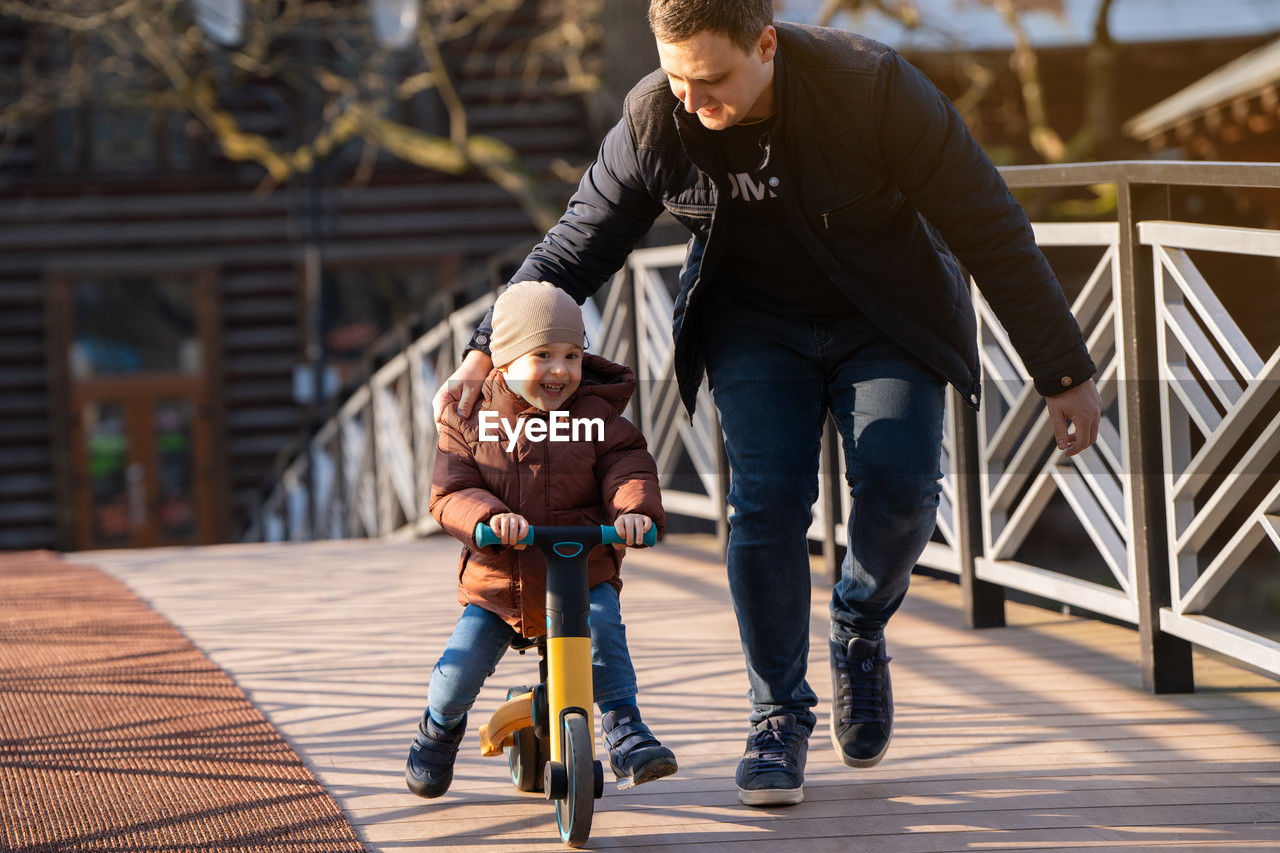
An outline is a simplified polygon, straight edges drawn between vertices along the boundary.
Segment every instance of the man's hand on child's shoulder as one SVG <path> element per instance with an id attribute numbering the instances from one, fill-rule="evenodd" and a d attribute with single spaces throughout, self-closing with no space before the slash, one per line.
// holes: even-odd
<path id="1" fill-rule="evenodd" d="M 528 532 L 530 525 L 524 517 L 515 513 L 501 513 L 492 517 L 489 521 L 489 525 L 500 538 L 503 545 L 513 547 L 518 550 L 524 550 L 527 546 L 523 544 L 517 544 L 518 540 L 524 537 Z"/>
<path id="2" fill-rule="evenodd" d="M 628 546 L 641 547 L 644 535 L 653 525 L 652 519 L 644 515 L 635 513 L 627 513 L 617 517 L 614 525 L 617 532 L 624 540 L 625 544 L 613 544 L 614 549 L 623 550 Z"/>
<path id="3" fill-rule="evenodd" d="M 450 404 L 456 402 L 455 412 L 464 421 L 470 414 L 474 405 L 479 399 L 482 386 L 493 366 L 492 361 L 486 353 L 478 350 L 471 350 L 466 355 L 462 362 L 454 372 L 439 388 L 432 401 L 434 418 L 437 423 L 442 420 L 444 409 Z"/>

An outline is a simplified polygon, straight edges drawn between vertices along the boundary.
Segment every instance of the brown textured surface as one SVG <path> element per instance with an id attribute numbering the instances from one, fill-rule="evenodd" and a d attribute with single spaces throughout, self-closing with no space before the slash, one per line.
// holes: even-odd
<path id="1" fill-rule="evenodd" d="M 118 582 L 94 568 L 68 564 L 48 552 L 0 554 L 0 849 L 23 853 L 39 851 L 298 851 L 302 853 L 359 853 L 364 849 L 336 804 L 294 752 L 231 680 L 168 622 Z"/>

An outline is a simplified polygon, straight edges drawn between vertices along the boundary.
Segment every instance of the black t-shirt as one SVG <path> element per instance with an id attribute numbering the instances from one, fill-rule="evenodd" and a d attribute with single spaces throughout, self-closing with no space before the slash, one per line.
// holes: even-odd
<path id="1" fill-rule="evenodd" d="M 817 264 L 789 225 L 784 204 L 772 187 L 778 186 L 774 159 L 767 149 L 767 137 L 774 118 L 748 125 L 739 124 L 713 133 L 721 148 L 732 193 L 726 200 L 723 195 L 721 209 L 728 226 L 721 238 L 728 244 L 715 274 L 715 288 L 723 294 L 733 293 L 758 306 L 793 319 L 821 322 L 847 317 L 857 311 L 848 298 Z"/>

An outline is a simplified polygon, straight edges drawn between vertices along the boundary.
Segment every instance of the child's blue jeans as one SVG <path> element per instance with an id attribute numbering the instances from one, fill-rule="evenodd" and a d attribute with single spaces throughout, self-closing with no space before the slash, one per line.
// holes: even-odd
<path id="1" fill-rule="evenodd" d="M 485 680 L 493 673 L 516 633 L 501 617 L 474 604 L 466 606 L 431 676 L 428 696 L 429 712 L 437 724 L 451 728 L 471 709 Z M 610 583 L 602 583 L 591 589 L 589 622 L 592 642 L 592 675 L 595 701 L 600 705 L 635 696 L 637 692 L 636 678 L 627 646 L 617 590 Z"/>

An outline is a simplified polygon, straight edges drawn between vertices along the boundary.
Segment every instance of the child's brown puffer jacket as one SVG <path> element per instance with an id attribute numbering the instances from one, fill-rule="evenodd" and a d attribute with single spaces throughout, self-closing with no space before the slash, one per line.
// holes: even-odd
<path id="1" fill-rule="evenodd" d="M 571 420 L 601 419 L 604 439 L 571 441 L 530 441 L 522 428 L 514 448 L 508 451 L 509 437 L 502 427 L 488 432 L 498 440 L 480 440 L 481 413 L 489 410 L 513 425 L 518 419 L 550 417 L 510 391 L 501 372 L 493 371 L 485 382 L 480 403 L 464 421 L 451 405 L 443 412 L 429 508 L 444 530 L 464 543 L 459 569 L 459 602 L 474 603 L 499 615 L 526 638 L 545 634 L 545 559 L 537 548 L 475 547 L 474 526 L 504 512 L 520 513 L 532 525 L 611 524 L 622 513 L 640 513 L 653 519 L 661 536 L 665 526 L 655 463 L 638 428 L 621 416 L 637 384 L 631 369 L 589 353 L 584 358 L 582 384 L 565 406 Z M 594 550 L 589 562 L 589 585 L 609 582 L 621 590 L 621 552 L 605 546 Z"/>

